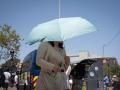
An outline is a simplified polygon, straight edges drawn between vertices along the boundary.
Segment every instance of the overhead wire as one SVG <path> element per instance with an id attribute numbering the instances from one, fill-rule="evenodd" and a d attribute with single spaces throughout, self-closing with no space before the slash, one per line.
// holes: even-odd
<path id="1" fill-rule="evenodd" d="M 104 56 L 105 51 L 104 53 L 105 50 L 104 50 L 106 46 L 110 45 L 119 35 L 120 34 L 120 30 L 113 36 L 114 37 L 110 40 L 105 44 L 104 43 L 102 49 L 103 47 L 103 58 Z"/>
<path id="2" fill-rule="evenodd" d="M 115 35 L 116 36 L 112 36 L 114 37 L 104 45 L 107 46 L 111 44 L 119 35 L 120 33 L 120 29 Z"/>

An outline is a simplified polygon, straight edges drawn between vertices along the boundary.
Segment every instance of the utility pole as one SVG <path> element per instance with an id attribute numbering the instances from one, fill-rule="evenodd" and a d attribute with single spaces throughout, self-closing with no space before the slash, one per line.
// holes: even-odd
<path id="1" fill-rule="evenodd" d="M 103 58 L 105 53 L 105 48 L 106 44 L 103 44 L 103 48 L 102 46 L 103 50 Z"/>
<path id="2" fill-rule="evenodd" d="M 59 0 L 59 6 L 58 4 L 59 8 L 58 6 L 59 10 L 58 9 L 59 13 L 58 11 L 59 15 L 59 20 L 61 17 L 61 0 Z"/>

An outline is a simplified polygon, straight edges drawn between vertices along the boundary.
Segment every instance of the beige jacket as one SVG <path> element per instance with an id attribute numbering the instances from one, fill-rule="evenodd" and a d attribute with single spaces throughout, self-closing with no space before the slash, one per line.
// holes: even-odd
<path id="1" fill-rule="evenodd" d="M 65 61 L 64 59 L 65 55 L 65 51 L 61 49 L 57 50 L 54 49 L 48 42 L 44 42 L 43 44 L 42 42 L 38 49 L 37 59 L 36 61 L 37 65 L 41 66 L 41 72 L 39 78 L 39 80 L 37 82 L 37 90 L 65 90 L 67 87 L 67 80 L 65 72 L 59 72 L 55 73 L 53 72 L 48 72 L 51 71 L 51 70 L 54 65 L 54 64 L 60 66 L 65 69 Z"/>

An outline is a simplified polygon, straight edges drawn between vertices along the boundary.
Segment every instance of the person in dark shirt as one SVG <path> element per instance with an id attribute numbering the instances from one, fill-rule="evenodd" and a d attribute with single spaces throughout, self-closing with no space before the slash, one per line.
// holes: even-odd
<path id="1" fill-rule="evenodd" d="M 1 87 L 4 88 L 5 82 L 5 76 L 2 69 L 0 69 L 0 89 Z"/>

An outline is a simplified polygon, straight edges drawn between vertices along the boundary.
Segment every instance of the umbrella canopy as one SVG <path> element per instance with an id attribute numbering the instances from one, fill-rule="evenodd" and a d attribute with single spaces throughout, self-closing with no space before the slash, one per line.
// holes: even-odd
<path id="1" fill-rule="evenodd" d="M 28 37 L 27 43 L 32 44 L 38 41 L 64 41 L 71 38 L 82 35 L 88 33 L 95 31 L 96 31 L 96 29 L 93 24 L 92 24 L 88 21 L 87 20 L 80 17 L 72 17 L 70 18 L 62 18 L 53 20 L 40 24 L 33 28 L 33 29 L 30 33 Z"/>

